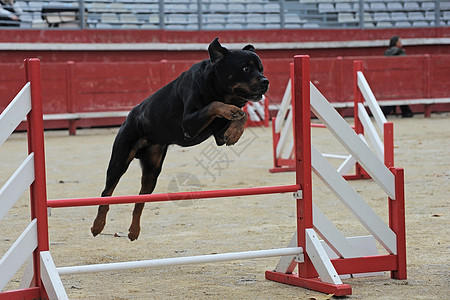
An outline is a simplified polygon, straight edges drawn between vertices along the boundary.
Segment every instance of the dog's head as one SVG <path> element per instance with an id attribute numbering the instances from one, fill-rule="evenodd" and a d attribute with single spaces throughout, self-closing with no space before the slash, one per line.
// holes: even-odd
<path id="1" fill-rule="evenodd" d="M 269 81 L 263 74 L 263 66 L 259 57 L 254 51 L 256 49 L 251 45 L 247 45 L 241 50 L 231 51 L 223 47 L 216 38 L 209 46 L 208 50 L 210 58 L 210 62 L 215 71 L 216 83 L 224 93 L 224 98 L 226 103 L 233 104 L 240 107 L 244 106 L 249 101 L 257 102 L 262 99 L 262 95 L 268 91 L 269 85 Z"/>

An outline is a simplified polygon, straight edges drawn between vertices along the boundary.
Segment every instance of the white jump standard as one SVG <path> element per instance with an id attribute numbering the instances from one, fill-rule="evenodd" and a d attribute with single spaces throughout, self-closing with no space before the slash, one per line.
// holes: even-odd
<path id="1" fill-rule="evenodd" d="M 384 161 L 386 166 L 390 167 L 394 165 L 393 137 L 393 123 L 387 121 L 372 91 L 363 74 L 363 62 L 356 59 L 353 63 L 353 85 L 354 129 L 361 139 L 365 140 L 367 136 L 369 142 L 380 160 Z M 276 117 L 273 121 L 272 131 L 273 143 L 273 157 L 274 167 L 268 170 L 273 173 L 278 172 L 295 171 L 294 154 L 294 148 L 292 123 L 293 119 L 292 112 L 292 92 L 293 65 L 291 64 L 290 80 L 289 80 L 281 103 Z M 327 154 L 322 155 L 327 158 L 342 159 L 343 161 L 337 169 L 339 173 L 343 175 L 345 179 L 369 179 L 370 177 L 351 155 Z M 364 106 L 367 106 L 374 117 L 376 126 L 373 125 L 367 112 Z M 327 128 L 325 124 L 315 123 L 311 123 L 311 127 Z M 354 167 L 355 174 L 349 174 L 349 171 Z M 381 135 L 378 134 L 377 127 L 379 131 Z"/>

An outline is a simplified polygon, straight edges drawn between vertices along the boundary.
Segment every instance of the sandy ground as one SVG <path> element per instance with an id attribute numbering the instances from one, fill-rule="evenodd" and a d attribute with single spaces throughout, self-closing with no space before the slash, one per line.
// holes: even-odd
<path id="1" fill-rule="evenodd" d="M 142 220 L 142 231 L 138 241 L 130 242 L 126 237 L 132 210 L 132 205 L 118 205 L 111 208 L 103 235 L 93 238 L 89 230 L 96 212 L 96 207 L 52 209 L 49 221 L 50 249 L 57 266 L 126 261 L 286 247 L 295 229 L 294 200 L 290 194 L 146 204 Z M 391 118 L 395 128 L 395 165 L 405 167 L 408 279 L 402 281 L 390 279 L 389 275 L 359 279 L 347 279 L 343 281 L 353 286 L 353 295 L 347 299 L 450 299 L 450 211 L 449 207 L 450 145 L 450 114 L 436 114 L 429 118 L 418 115 L 411 119 Z M 264 271 L 275 268 L 278 258 L 226 262 L 221 263 L 64 276 L 62 280 L 70 299 L 321 299 L 331 298 L 318 292 L 265 280 Z M 212 140 L 191 148 L 171 147 L 155 192 L 166 192 L 293 184 L 294 173 L 271 174 L 267 171 L 272 165 L 272 141 L 270 128 L 250 128 L 235 147 L 216 147 Z M 102 189 L 111 147 L 117 128 L 79 130 L 77 136 L 68 136 L 66 131 L 46 132 L 47 187 L 49 199 L 98 196 Z M 367 235 L 363 227 L 349 214 L 318 178 L 313 177 L 314 201 L 346 236 Z M 25 227 L 29 218 L 29 202 L 27 192 L 0 224 L 0 249 L 3 254 Z M 25 156 L 27 139 L 23 133 L 13 135 L 0 149 L 0 183 L 4 183 Z M 360 180 L 351 183 L 382 218 L 387 221 L 387 197 L 372 180 Z M 133 195 L 139 191 L 140 173 L 138 163 L 134 162 L 116 190 L 116 195 Z M 313 142 L 322 152 L 345 153 L 326 130 L 313 128 Z M 22 271 L 7 285 L 7 289 L 17 288 Z"/>

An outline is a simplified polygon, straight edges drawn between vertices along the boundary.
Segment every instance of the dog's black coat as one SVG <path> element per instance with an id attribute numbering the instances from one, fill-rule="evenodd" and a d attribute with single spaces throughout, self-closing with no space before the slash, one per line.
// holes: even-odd
<path id="1" fill-rule="evenodd" d="M 210 58 L 193 65 L 190 69 L 133 108 L 119 130 L 115 140 L 107 172 L 106 186 L 101 196 L 110 196 L 132 160 L 138 158 L 142 166 L 141 194 L 147 194 L 153 191 L 166 154 L 168 145 L 175 144 L 185 147 L 201 143 L 212 135 L 218 145 L 232 145 L 238 141 L 243 132 L 247 116 L 241 109 L 249 101 L 259 101 L 268 89 L 269 82 L 263 74 L 263 67 L 260 59 L 254 52 L 254 46 L 246 45 L 242 50 L 230 51 L 220 45 L 217 38 L 209 46 L 208 50 Z M 137 203 L 133 212 L 133 218 L 128 237 L 133 240 L 138 237 L 140 229 L 139 222 L 144 203 Z M 105 225 L 109 205 L 101 205 L 91 230 L 94 236 L 100 233 Z"/>

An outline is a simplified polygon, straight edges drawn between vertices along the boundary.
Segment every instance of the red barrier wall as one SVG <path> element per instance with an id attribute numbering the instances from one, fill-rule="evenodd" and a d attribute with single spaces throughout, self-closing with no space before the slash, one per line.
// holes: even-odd
<path id="1" fill-rule="evenodd" d="M 42 63 L 43 107 L 45 114 L 75 112 L 114 111 L 130 109 L 166 83 L 175 78 L 197 60 L 167 61 L 163 60 L 158 62 L 60 62 Z M 391 57 L 373 56 L 369 57 L 321 58 L 311 59 L 311 80 L 330 102 L 347 102 L 353 99 L 352 81 L 353 59 L 360 59 L 364 61 L 364 74 L 378 100 L 387 100 L 450 97 L 450 82 L 447 77 L 450 72 L 450 55 L 412 55 L 403 57 Z M 289 77 L 289 64 L 293 59 L 270 59 L 263 59 L 266 75 L 271 83 L 268 95 L 272 105 L 280 103 Z M 4 109 L 23 85 L 23 63 L 14 63 L 8 64 L 0 63 L 0 112 Z M 113 125 L 121 123 L 121 119 L 80 120 L 79 126 Z M 450 104 L 440 104 L 433 109 L 450 111 Z M 416 112 L 424 111 L 422 105 L 412 108 Z"/>
<path id="2" fill-rule="evenodd" d="M 311 42 L 334 41 L 345 41 L 387 39 L 394 35 L 398 35 L 404 38 L 425 38 L 450 37 L 450 27 L 427 27 L 364 29 L 280 29 L 258 30 L 205 30 L 201 31 L 175 30 L 136 30 L 98 29 L 78 30 L 66 29 L 60 30 L 38 29 L 0 29 L 0 42 L 25 43 L 148 43 L 209 43 L 217 36 L 228 43 L 241 43 L 280 42 Z"/>
<path id="3" fill-rule="evenodd" d="M 450 52 L 450 45 L 447 40 L 450 36 L 450 27 L 413 28 L 369 29 L 306 29 L 260 30 L 183 31 L 161 30 L 99 30 L 95 29 L 83 30 L 28 30 L 20 29 L 10 30 L 0 29 L 0 47 L 3 43 L 10 45 L 0 48 L 0 63 L 22 62 L 26 57 L 38 57 L 43 62 L 63 62 L 71 60 L 79 62 L 98 61 L 109 62 L 132 61 L 158 61 L 162 59 L 173 60 L 189 59 L 198 60 L 206 58 L 206 47 L 215 37 L 219 37 L 222 43 L 236 43 L 243 46 L 249 43 L 255 44 L 258 52 L 264 59 L 285 58 L 291 58 L 295 55 L 306 53 L 313 58 L 322 57 L 382 55 L 393 35 L 398 35 L 402 37 L 408 55 L 421 54 L 445 54 Z M 206 44 L 201 49 L 181 50 L 170 50 L 163 47 L 153 51 L 143 50 L 136 50 L 136 45 L 148 44 L 163 43 L 170 45 L 190 45 L 194 43 Z M 74 47 L 69 50 L 63 46 L 80 45 L 129 45 L 121 50 L 87 50 Z M 32 47 L 37 43 L 48 45 L 54 43 L 59 45 L 49 47 L 45 50 L 39 47 Z M 10 47 L 15 44 L 30 45 L 27 49 Z M 291 43 L 290 48 L 283 45 L 276 47 L 279 43 Z M 263 43 L 268 43 L 275 47 L 262 47 Z"/>

